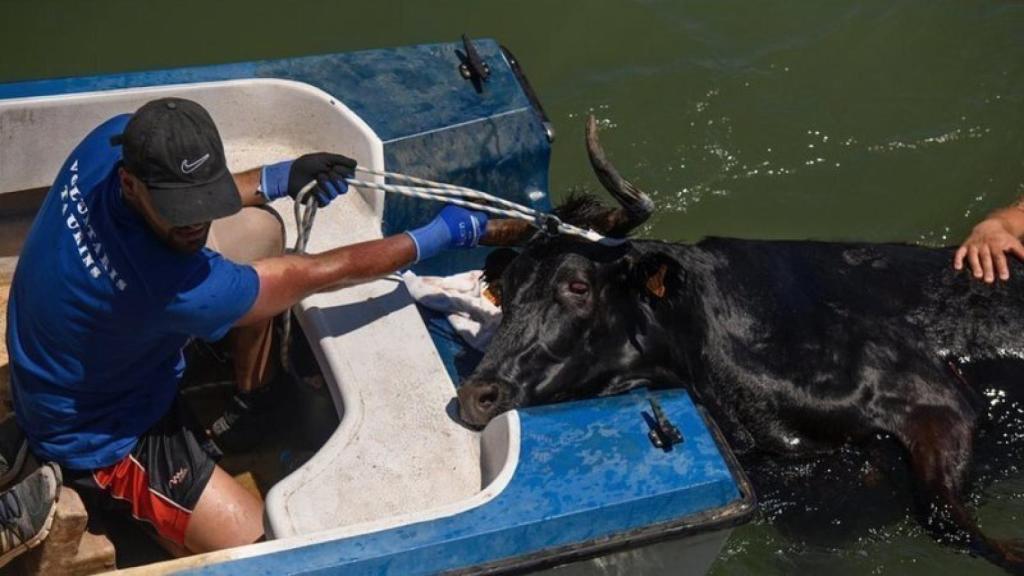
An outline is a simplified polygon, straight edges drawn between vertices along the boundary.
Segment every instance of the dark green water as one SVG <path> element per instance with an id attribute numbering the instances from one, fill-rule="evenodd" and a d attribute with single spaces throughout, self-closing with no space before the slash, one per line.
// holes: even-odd
<path id="1" fill-rule="evenodd" d="M 591 182 L 582 143 L 582 119 L 592 110 L 605 124 L 604 143 L 619 166 L 658 201 L 659 210 L 646 235 L 685 241 L 709 234 L 747 237 L 888 240 L 956 244 L 979 216 L 1024 192 L 1024 2 L 846 1 L 784 2 L 576 1 L 473 2 L 185 1 L 171 2 L 0 0 L 0 81 L 173 67 L 454 40 L 462 33 L 498 38 L 518 54 L 559 130 L 553 156 L 552 190 Z M 714 574 L 997 574 L 988 564 L 935 545 L 914 523 L 905 520 L 857 532 L 848 541 L 823 547 L 789 539 L 764 521 L 737 531 L 715 567 Z M 1005 481 L 985 490 L 981 517 L 992 532 L 1022 535 L 1018 520 L 1024 513 L 1024 479 Z"/>

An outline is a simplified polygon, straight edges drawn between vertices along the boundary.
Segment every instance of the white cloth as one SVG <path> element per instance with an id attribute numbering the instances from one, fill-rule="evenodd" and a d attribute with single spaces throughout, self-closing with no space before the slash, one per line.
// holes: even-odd
<path id="1" fill-rule="evenodd" d="M 411 296 L 418 303 L 430 309 L 444 313 L 454 329 L 470 346 L 479 351 L 485 351 L 493 336 L 501 320 L 501 310 L 483 295 L 486 285 L 482 278 L 483 274 L 482 270 L 473 270 L 445 277 L 431 276 L 418 276 L 410 271 L 403 272 L 402 277 Z"/>

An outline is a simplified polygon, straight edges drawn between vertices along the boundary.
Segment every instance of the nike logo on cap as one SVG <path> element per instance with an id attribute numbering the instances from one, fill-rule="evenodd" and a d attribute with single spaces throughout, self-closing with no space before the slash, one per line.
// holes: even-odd
<path id="1" fill-rule="evenodd" d="M 210 154 L 208 153 L 190 163 L 187 159 L 183 159 L 180 168 L 183 173 L 188 174 L 196 170 L 197 169 L 210 158 Z"/>

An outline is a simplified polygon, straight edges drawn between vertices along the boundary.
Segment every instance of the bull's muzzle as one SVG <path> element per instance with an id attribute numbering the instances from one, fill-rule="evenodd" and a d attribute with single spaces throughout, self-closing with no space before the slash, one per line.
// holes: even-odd
<path id="1" fill-rule="evenodd" d="M 501 389 L 498 384 L 489 382 L 466 382 L 458 390 L 459 411 L 460 417 L 465 424 L 479 428 L 483 427 L 499 413 L 501 401 Z"/>

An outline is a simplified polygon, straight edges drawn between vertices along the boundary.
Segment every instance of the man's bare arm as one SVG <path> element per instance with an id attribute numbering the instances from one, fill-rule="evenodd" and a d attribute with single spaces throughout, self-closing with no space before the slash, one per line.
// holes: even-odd
<path id="1" fill-rule="evenodd" d="M 233 175 L 242 203 L 242 207 L 257 206 L 262 205 L 266 203 L 266 198 L 257 192 L 260 179 L 260 168 L 256 168 L 239 173 Z"/>
<path id="2" fill-rule="evenodd" d="M 416 258 L 416 246 L 409 234 L 399 234 L 385 238 L 337 248 L 323 253 L 312 255 L 291 254 L 257 261 L 253 266 L 259 276 L 260 286 L 256 300 L 248 313 L 239 320 L 237 325 L 252 324 L 272 317 L 288 309 L 307 296 L 326 289 L 362 283 L 388 274 L 410 265 Z"/>

